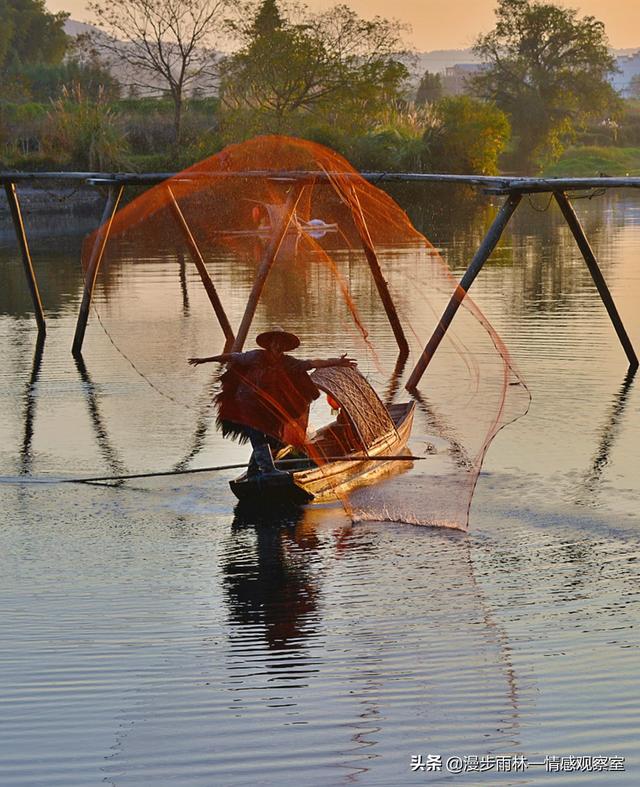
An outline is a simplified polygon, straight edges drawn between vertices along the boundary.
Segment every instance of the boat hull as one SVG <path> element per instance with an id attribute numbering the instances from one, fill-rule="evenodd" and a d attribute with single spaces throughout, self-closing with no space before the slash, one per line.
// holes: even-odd
<path id="1" fill-rule="evenodd" d="M 330 461 L 323 465 L 291 470 L 286 476 L 261 476 L 250 478 L 245 474 L 230 482 L 231 490 L 240 501 L 263 504 L 284 503 L 304 504 L 312 502 L 323 502 L 338 498 L 356 488 L 373 483 L 410 466 L 407 460 L 376 460 L 376 458 L 403 454 L 412 428 L 415 406 L 415 402 L 391 405 L 389 410 L 395 425 L 395 431 L 387 435 L 368 448 L 367 452 L 355 452 L 350 454 L 348 460 Z M 278 469 L 287 469 L 286 465 L 280 464 Z M 276 466 L 282 453 L 276 457 Z"/>

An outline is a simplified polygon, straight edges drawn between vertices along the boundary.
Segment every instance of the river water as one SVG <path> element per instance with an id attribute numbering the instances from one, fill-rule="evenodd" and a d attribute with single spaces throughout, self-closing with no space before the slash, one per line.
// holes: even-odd
<path id="1" fill-rule="evenodd" d="M 267 524 L 235 513 L 228 482 L 235 472 L 154 479 L 113 486 L 8 483 L 19 476 L 62 477 L 208 466 L 245 460 L 249 450 L 218 437 L 209 406 L 211 369 L 190 370 L 174 348 L 199 356 L 220 350 L 194 270 L 168 255 L 116 266 L 97 288 L 96 303 L 109 337 L 92 315 L 85 345 L 85 365 L 73 363 L 69 351 L 83 283 L 78 261 L 82 237 L 96 222 L 26 216 L 48 321 L 48 338 L 40 355 L 14 239 L 6 226 L 0 231 L 0 346 L 2 350 L 0 444 L 0 589 L 0 784 L 17 785 L 410 784 L 457 780 L 470 783 L 638 784 L 640 571 L 640 392 L 586 268 L 557 210 L 541 195 L 523 204 L 471 293 L 504 338 L 533 395 L 529 413 L 501 432 L 490 447 L 473 501 L 469 533 L 386 522 L 352 524 L 339 506 L 310 507 L 299 516 Z M 640 194 L 624 193 L 575 203 L 632 340 L 640 349 Z M 322 273 L 306 270 L 295 276 L 274 269 L 254 329 L 280 323 L 298 331 L 310 356 L 355 350 Z M 398 198 L 459 277 L 495 213 L 496 204 L 432 201 L 401 191 Z M 234 321 L 239 318 L 254 267 L 220 257 L 212 271 Z M 394 363 L 394 342 L 367 276 L 352 272 L 361 307 L 389 369 Z M 398 253 L 389 269 L 390 285 L 419 314 L 418 295 L 409 287 L 411 259 Z M 411 757 L 439 755 L 442 770 L 412 770 Z M 368 357 L 360 365 L 382 389 L 388 382 Z M 445 766 L 450 757 L 466 758 L 467 772 L 454 777 Z M 418 412 L 413 438 L 420 441 L 429 431 Z M 473 756 L 488 758 L 485 772 L 475 770 Z M 137 364 L 134 370 L 111 340 Z"/>

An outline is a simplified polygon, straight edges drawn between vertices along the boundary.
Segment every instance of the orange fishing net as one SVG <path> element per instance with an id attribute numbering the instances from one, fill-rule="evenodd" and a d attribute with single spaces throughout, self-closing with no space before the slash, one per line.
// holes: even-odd
<path id="1" fill-rule="evenodd" d="M 457 285 L 441 256 L 413 226 L 402 209 L 385 192 L 365 181 L 341 156 L 316 143 L 271 135 L 232 146 L 143 193 L 115 215 L 105 246 L 98 282 L 103 282 L 102 322 L 110 332 L 118 333 L 113 280 L 126 283 L 129 265 L 187 261 L 194 280 L 200 282 L 198 334 L 176 315 L 174 332 L 164 337 L 163 352 L 144 359 L 136 348 L 145 318 L 141 305 L 138 324 L 121 329 L 114 342 L 160 389 L 170 387 L 176 402 L 188 394 L 186 358 L 196 353 L 207 317 L 208 355 L 254 348 L 254 335 L 280 322 L 304 338 L 297 357 L 307 357 L 310 344 L 315 358 L 350 352 L 386 403 L 412 401 L 402 386 Z M 465 528 L 473 492 L 488 444 L 500 428 L 526 410 L 529 396 L 500 337 L 468 296 L 439 348 L 417 392 L 414 429 L 407 445 L 391 441 L 385 450 L 406 454 L 410 449 L 420 461 L 389 464 L 389 472 L 378 473 L 371 484 L 348 489 L 339 495 L 354 518 L 385 519 Z M 284 422 L 292 408 L 254 383 L 255 394 Z M 154 314 L 148 328 L 161 334 L 178 302 L 148 307 Z M 86 268 L 105 237 L 104 228 L 86 240 L 84 262 Z M 126 295 L 144 301 L 155 286 L 152 274 L 146 284 L 136 277 L 138 291 Z M 327 449 L 307 441 L 308 452 L 319 466 L 327 464 Z M 167 359 L 185 364 L 178 374 L 164 373 Z M 248 408 L 244 424 L 266 431 L 263 422 L 254 424 Z M 347 451 L 349 440 L 332 448 Z M 304 435 L 290 442 L 305 443 Z"/>

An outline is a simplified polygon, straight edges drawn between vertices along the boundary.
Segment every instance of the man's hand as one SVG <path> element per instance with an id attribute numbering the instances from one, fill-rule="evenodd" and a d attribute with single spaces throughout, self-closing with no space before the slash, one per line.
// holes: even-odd
<path id="1" fill-rule="evenodd" d="M 352 368 L 357 368 L 357 362 L 355 359 L 348 357 L 346 353 L 336 360 L 335 366 L 338 366 Z"/>
<path id="2" fill-rule="evenodd" d="M 338 358 L 320 359 L 310 360 L 307 362 L 311 368 L 318 369 L 336 367 L 345 367 L 355 369 L 357 366 L 357 362 L 355 359 L 348 357 L 346 353 Z"/>
<path id="3" fill-rule="evenodd" d="M 240 354 L 228 353 L 223 353 L 218 355 L 209 357 L 193 358 L 188 358 L 188 363 L 193 366 L 197 366 L 201 364 L 212 362 L 216 362 L 227 363 L 233 361 L 234 357 Z"/>

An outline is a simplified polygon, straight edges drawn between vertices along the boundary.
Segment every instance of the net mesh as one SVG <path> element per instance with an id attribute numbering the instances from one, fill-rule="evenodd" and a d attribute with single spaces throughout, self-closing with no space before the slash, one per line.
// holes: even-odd
<path id="1" fill-rule="evenodd" d="M 104 227 L 86 240 L 83 256 L 85 270 L 96 260 L 96 250 L 104 243 L 98 282 L 101 289 L 100 318 L 115 345 L 153 386 L 175 402 L 193 405 L 194 396 L 211 399 L 210 387 L 193 387 L 185 359 L 204 343 L 201 321 L 197 335 L 177 295 L 168 307 L 166 298 L 152 298 L 167 282 L 153 280 L 153 262 L 187 264 L 194 280 L 203 285 L 198 294 L 199 313 L 209 312 L 205 341 L 211 355 L 234 349 L 252 349 L 256 333 L 282 322 L 304 337 L 300 355 L 312 343 L 315 357 L 349 350 L 387 405 L 412 401 L 402 386 L 458 284 L 441 256 L 389 195 L 367 181 L 342 157 L 320 144 L 274 135 L 234 145 L 144 192 L 116 213 L 105 243 Z M 354 519 L 382 519 L 467 528 L 470 503 L 486 450 L 499 429 L 527 410 L 529 394 L 502 340 L 472 299 L 466 297 L 414 396 L 415 424 L 407 444 L 389 443 L 384 452 L 414 453 L 417 462 L 382 463 L 368 483 L 348 484 L 338 494 Z M 283 425 L 276 436 L 280 438 L 306 424 L 306 416 L 292 424 L 292 408 L 283 403 L 283 391 L 296 377 L 283 376 L 279 395 L 253 381 L 247 383 Z M 329 466 L 328 457 L 346 444 L 311 441 L 303 433 L 290 441 L 303 446 L 321 468 Z M 386 297 L 408 342 L 408 358 L 395 358 L 393 326 L 382 319 Z M 123 287 L 129 300 L 145 302 L 147 313 L 125 320 L 116 300 Z M 158 353 L 141 353 L 140 330 L 157 333 Z M 128 289 L 128 267 L 144 263 L 151 267 L 148 278 L 138 276 Z M 181 311 L 186 320 L 166 320 L 168 310 Z M 249 406 L 244 423 L 264 430 L 264 422 L 253 423 Z M 394 419 L 397 423 L 407 413 L 397 404 Z"/>

